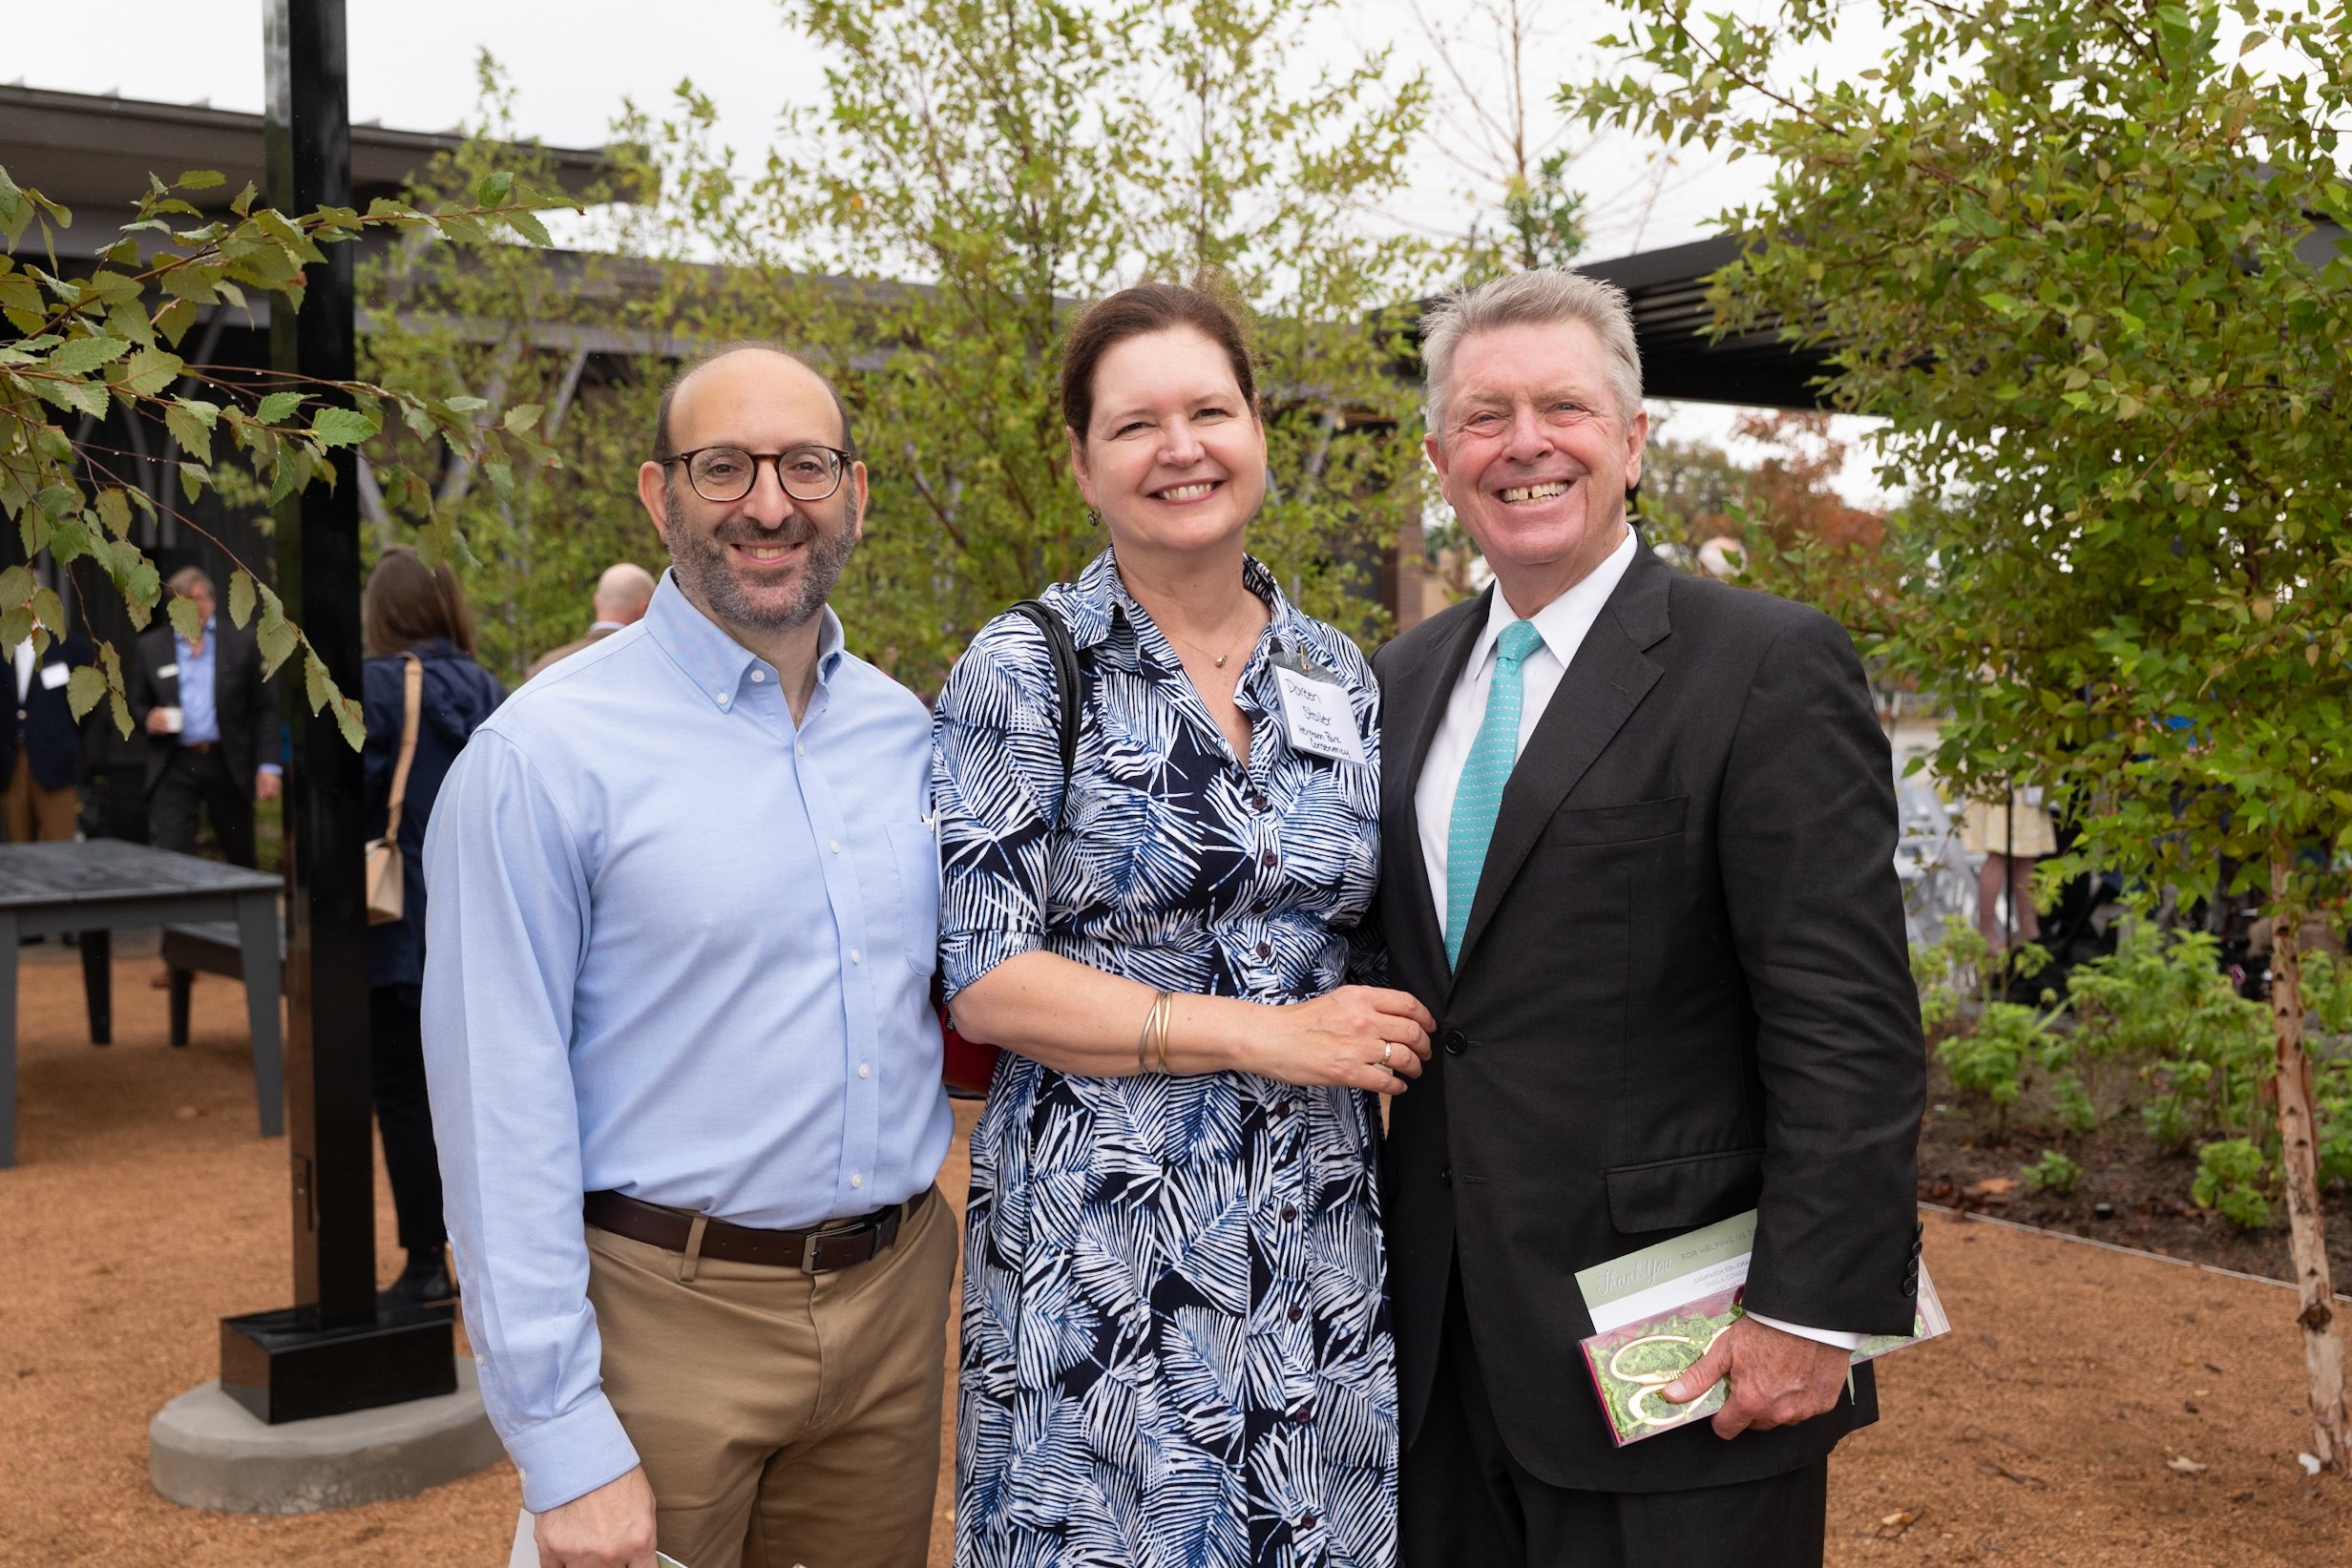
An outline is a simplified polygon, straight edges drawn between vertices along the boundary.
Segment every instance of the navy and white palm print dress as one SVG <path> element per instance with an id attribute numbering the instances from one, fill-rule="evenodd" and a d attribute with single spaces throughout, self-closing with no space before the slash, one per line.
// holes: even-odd
<path id="1" fill-rule="evenodd" d="M 956 1471 L 956 1563 L 962 1568 L 1385 1568 L 1395 1561 L 1397 1411 L 1374 1164 L 1376 1114 L 1361 1091 L 1296 1087 L 1244 1072 L 1081 1078 L 1006 1053 L 975 1132 L 964 1260 Z M 1341 634 L 1290 607 L 1267 568 L 1248 560 L 1245 580 L 1272 612 L 1234 696 L 1251 729 L 1249 763 L 1238 762 L 1158 627 L 1127 594 L 1107 551 L 1079 579 L 1044 595 L 1080 647 L 1083 721 L 1065 799 L 1052 664 L 1038 628 L 1010 615 L 985 626 L 952 674 L 934 717 L 934 795 L 942 860 L 941 964 L 949 997 L 1003 960 L 1038 948 L 1168 991 L 1287 1004 L 1383 976 L 1378 946 L 1365 927 L 1377 871 L 1378 695 L 1366 659 Z M 1339 681 L 1364 742 L 1360 764 L 1292 750 L 1283 724 L 1273 659 Z"/>

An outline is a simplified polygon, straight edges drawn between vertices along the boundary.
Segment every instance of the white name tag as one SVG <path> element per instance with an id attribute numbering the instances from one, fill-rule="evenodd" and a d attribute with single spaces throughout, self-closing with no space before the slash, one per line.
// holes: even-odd
<path id="1" fill-rule="evenodd" d="M 42 666 L 40 673 L 41 683 L 44 689 L 53 690 L 68 684 L 71 673 L 68 666 L 61 664 L 51 664 Z"/>
<path id="2" fill-rule="evenodd" d="M 179 667 L 176 661 L 158 667 L 156 673 L 158 679 L 163 679 L 176 678 L 179 672 Z"/>
<path id="3" fill-rule="evenodd" d="M 1359 763 L 1366 761 L 1363 745 L 1346 692 L 1336 683 L 1319 680 L 1279 664 L 1272 666 L 1283 704 L 1286 730 L 1293 749 L 1342 761 Z"/>

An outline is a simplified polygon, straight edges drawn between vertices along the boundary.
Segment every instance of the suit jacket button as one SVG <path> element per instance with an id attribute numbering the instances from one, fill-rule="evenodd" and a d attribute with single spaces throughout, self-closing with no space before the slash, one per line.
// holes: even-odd
<path id="1" fill-rule="evenodd" d="M 1439 1178 L 1442 1184 L 1450 1185 L 1450 1164 L 1440 1166 Z"/>
<path id="2" fill-rule="evenodd" d="M 1464 1035 L 1460 1030 L 1447 1030 L 1440 1035 L 1440 1044 L 1447 1055 L 1458 1056 L 1464 1054 L 1469 1047 L 1469 1042 Z"/>

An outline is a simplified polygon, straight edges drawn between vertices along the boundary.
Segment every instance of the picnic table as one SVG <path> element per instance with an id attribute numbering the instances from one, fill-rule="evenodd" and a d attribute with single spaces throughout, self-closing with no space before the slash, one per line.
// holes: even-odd
<path id="1" fill-rule="evenodd" d="M 279 1005 L 281 954 L 277 876 L 117 840 L 0 846 L 0 1170 L 14 1160 L 16 992 L 19 945 L 22 937 L 79 932 L 92 1043 L 111 1042 L 111 933 L 114 930 L 207 922 L 234 922 L 242 950 L 261 1134 L 270 1138 L 283 1133 L 284 1093 Z"/>

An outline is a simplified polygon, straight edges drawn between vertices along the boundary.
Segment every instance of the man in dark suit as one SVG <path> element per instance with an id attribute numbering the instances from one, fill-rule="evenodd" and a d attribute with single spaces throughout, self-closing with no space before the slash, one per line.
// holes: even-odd
<path id="1" fill-rule="evenodd" d="M 1431 455 L 1448 500 L 1496 575 L 1493 589 L 1398 638 L 1378 656 L 1386 739 L 1382 915 L 1396 980 L 1437 1015 L 1438 1051 L 1393 1113 L 1383 1162 L 1402 1419 L 1402 1537 L 1408 1568 L 1498 1564 L 1547 1568 L 1762 1568 L 1821 1561 L 1827 1453 L 1877 1411 L 1869 1367 L 1847 1371 L 1861 1334 L 1911 1331 L 1916 1289 L 1915 1142 L 1923 1101 L 1923 1051 L 1893 861 L 1898 826 L 1890 756 L 1850 641 L 1831 620 L 1801 606 L 1674 573 L 1626 524 L 1647 430 L 1629 314 L 1618 290 L 1567 273 L 1510 277 L 1441 303 L 1424 324 Z M 1729 1401 L 1713 1419 L 1614 1449 L 1578 1346 L 1592 1330 L 1575 1271 L 1753 1207 L 1759 1213 L 1744 1316 L 1666 1396 L 1687 1402 L 1728 1374 Z"/>
<path id="2" fill-rule="evenodd" d="M 275 693 L 264 681 L 255 638 L 218 616 L 214 585 L 201 570 L 190 566 L 172 575 L 167 585 L 174 595 L 190 598 L 201 618 L 200 638 L 182 638 L 165 617 L 138 637 L 126 695 L 134 721 L 148 737 L 146 784 L 152 843 L 159 847 L 186 852 L 195 847 L 200 811 L 208 816 L 223 852 L 237 866 L 256 865 L 254 801 L 275 799 L 280 789 L 280 720 Z"/>
<path id="3" fill-rule="evenodd" d="M 7 651 L 13 718 L 0 732 L 0 838 L 11 843 L 72 841 L 76 829 L 78 785 L 81 773 L 81 733 L 71 710 L 67 689 L 73 666 L 88 663 L 92 656 L 87 639 L 52 638 L 44 653 L 35 655 L 31 638 Z"/>

